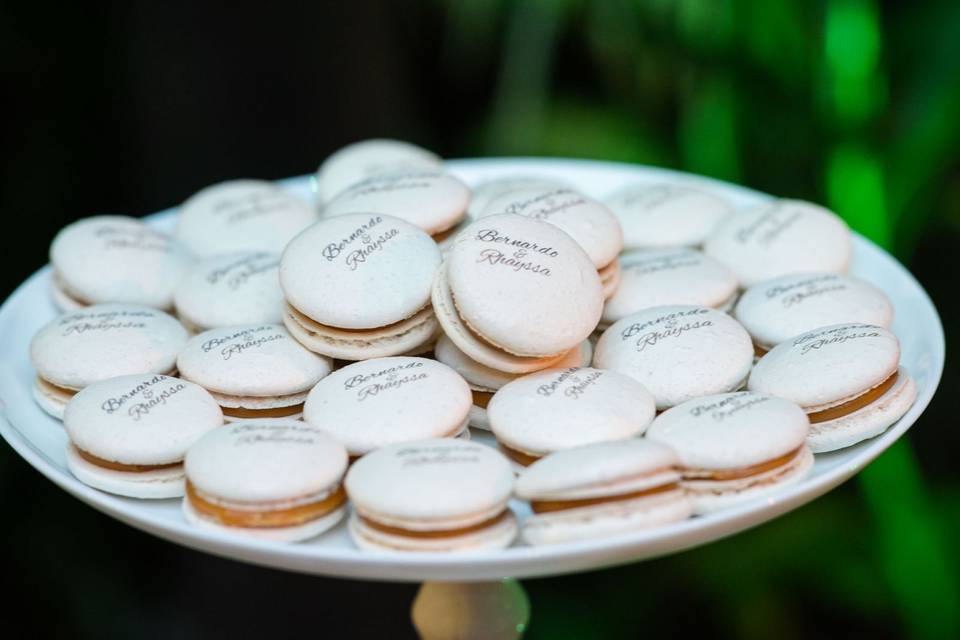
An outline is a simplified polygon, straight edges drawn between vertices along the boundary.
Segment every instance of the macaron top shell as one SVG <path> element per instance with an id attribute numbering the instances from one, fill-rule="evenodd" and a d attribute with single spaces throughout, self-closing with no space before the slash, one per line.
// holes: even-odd
<path id="1" fill-rule="evenodd" d="M 634 438 L 622 441 L 600 442 L 554 452 L 534 462 L 521 473 L 516 482 L 515 492 L 520 498 L 530 500 L 539 499 L 570 500 L 601 496 L 618 495 L 680 480 L 678 456 L 670 447 L 644 438 Z"/>
<path id="2" fill-rule="evenodd" d="M 640 435 L 652 421 L 655 414 L 654 398 L 639 382 L 618 372 L 587 368 L 549 369 L 519 378 L 502 387 L 488 403 L 487 412 L 492 430 L 499 441 L 512 449 L 535 455 L 600 441 L 624 439 Z"/>
<path id="3" fill-rule="evenodd" d="M 282 255 L 280 269 L 280 283 L 288 302 L 299 311 L 319 323 L 346 329 L 362 329 L 382 327 L 413 316 L 429 303 L 433 278 L 441 262 L 441 252 L 429 235 L 410 223 L 390 216 L 375 214 L 350 214 L 321 220 L 291 241 Z"/>
<path id="4" fill-rule="evenodd" d="M 705 307 L 677 305 L 650 308 L 619 320 L 603 333 L 595 348 L 594 366 L 618 371 L 639 380 L 655 396 L 658 409 L 664 409 L 702 395 L 733 389 L 748 376 L 754 355 L 753 344 L 745 329 L 725 313 Z"/>
<path id="5" fill-rule="evenodd" d="M 804 273 L 788 275 L 758 283 L 747 290 L 738 301 L 734 314 L 759 345 L 769 348 L 802 333 L 816 328 L 846 322 L 857 322 L 889 328 L 893 318 L 893 307 L 886 295 L 878 288 L 862 280 L 832 273 Z"/>
<path id="6" fill-rule="evenodd" d="M 405 220 L 431 234 L 438 233 L 452 227 L 464 216 L 470 197 L 470 189 L 455 177 L 438 170 L 423 169 L 387 173 L 371 176 L 351 185 L 323 207 L 323 216 L 330 217 L 351 213 L 380 214 L 389 215 Z"/>
<path id="7" fill-rule="evenodd" d="M 439 168 L 442 164 L 441 159 L 430 151 L 406 142 L 388 139 L 371 139 L 349 144 L 327 157 L 318 170 L 317 183 L 318 196 L 321 203 L 328 202 L 346 188 L 359 181 L 376 174 L 396 171 L 411 168 Z"/>
<path id="8" fill-rule="evenodd" d="M 500 214 L 516 214 L 547 222 L 556 226 L 571 236 L 585 251 L 597 268 L 602 268 L 613 262 L 623 247 L 623 233 L 619 222 L 606 206 L 572 189 L 564 187 L 534 187 L 509 191 L 492 199 L 481 213 L 481 217 Z"/>
<path id="9" fill-rule="evenodd" d="M 625 249 L 633 249 L 694 246 L 702 244 L 715 228 L 733 212 L 733 206 L 724 199 L 708 191 L 685 185 L 669 183 L 634 183 L 619 189 L 605 199 L 605 203 L 619 220 L 623 228 Z"/>
<path id="10" fill-rule="evenodd" d="M 67 405 L 64 416 L 64 426 L 73 444 L 82 450 L 105 460 L 132 465 L 161 465 L 181 461 L 190 446 L 206 432 L 223 424 L 223 416 L 219 405 L 202 387 L 187 381 L 163 375 L 137 374 L 107 379 L 90 385 L 76 394 Z"/>
<path id="11" fill-rule="evenodd" d="M 526 189 L 541 189 L 562 188 L 568 186 L 564 181 L 544 176 L 532 175 L 517 175 L 511 174 L 485 180 L 472 186 L 472 196 L 468 208 L 468 218 L 477 219 L 493 199 L 512 191 Z"/>
<path id="12" fill-rule="evenodd" d="M 493 517 L 505 508 L 513 490 L 513 473 L 510 465 L 504 456 L 494 449 L 478 443 L 453 439 L 429 439 L 384 447 L 358 460 L 351 466 L 345 481 L 346 490 L 357 511 L 380 521 L 402 523 L 406 529 L 421 530 L 437 527 L 451 529 L 478 523 Z"/>
<path id="13" fill-rule="evenodd" d="M 852 252 L 851 234 L 844 221 L 830 211 L 816 204 L 795 200 L 780 199 L 771 201 L 737 213 L 727 218 L 704 244 L 704 252 L 722 262 L 732 269 L 744 286 L 751 286 L 763 280 L 797 272 L 847 272 Z"/>
<path id="14" fill-rule="evenodd" d="M 221 253 L 244 251 L 269 251 L 279 253 L 298 232 L 316 221 L 317 215 L 313 207 L 305 201 L 270 182 L 258 180 L 232 180 L 207 187 L 190 197 L 180 208 L 175 236 L 195 256 L 204 257 Z"/>
<path id="15" fill-rule="evenodd" d="M 190 257 L 182 247 L 166 234 L 136 219 L 124 216 L 96 216 L 79 220 L 61 229 L 51 244 L 50 259 L 61 283 L 72 297 L 86 303 L 123 302 L 165 309 L 171 306 L 174 289 L 190 264 Z"/>
<path id="16" fill-rule="evenodd" d="M 580 246 L 566 233 L 554 225 L 515 214 L 484 217 L 462 230 L 447 252 L 447 280 L 459 314 L 469 327 L 487 341 L 513 354 L 525 356 L 546 356 L 568 351 L 588 337 L 599 320 L 603 304 L 602 286 L 595 266 Z"/>
<path id="17" fill-rule="evenodd" d="M 669 446 L 676 451 L 684 467 L 696 469 L 733 469 L 751 466 L 777 459 L 803 446 L 809 431 L 809 422 L 803 410 L 792 402 L 773 396 L 745 391 L 707 396 L 692 400 L 672 408 L 658 416 L 645 437 Z"/>
<path id="18" fill-rule="evenodd" d="M 352 454 L 359 455 L 391 443 L 453 435 L 466 420 L 472 403 L 472 394 L 465 380 L 449 367 L 439 362 L 425 358 L 400 356 L 374 359 L 358 362 L 339 369 L 321 380 L 309 394 L 304 407 L 304 421 L 326 431 L 343 443 Z"/>
<path id="19" fill-rule="evenodd" d="M 332 361 L 328 358 L 314 354 L 294 340 L 283 325 L 242 325 L 212 329 L 193 337 L 179 354 L 177 364 L 181 377 L 201 385 L 208 390 L 224 394 L 244 396 L 273 396 L 293 394 L 308 390 L 332 370 Z"/>
<path id="20" fill-rule="evenodd" d="M 277 420 L 261 421 L 252 420 L 225 425 L 208 433 L 188 451 L 185 460 L 186 477 L 194 487 L 208 496 L 235 503 L 255 503 L 304 499 L 336 488 L 346 469 L 348 457 L 342 445 L 315 427 L 293 420 Z"/>
<path id="21" fill-rule="evenodd" d="M 188 333 L 176 319 L 158 309 L 137 305 L 115 304 L 100 304 L 59 316 L 40 329 L 31 341 L 30 352 L 34 366 L 41 377 L 56 385 L 73 389 L 79 389 L 99 380 L 130 374 L 145 373 L 166 373 L 174 370 L 177 354 L 188 340 Z"/>
<path id="22" fill-rule="evenodd" d="M 232 325 L 254 323 L 278 323 L 282 320 L 283 296 L 279 283 L 279 254 L 266 252 L 242 252 L 219 255 L 197 261 L 190 269 L 175 290 L 174 299 L 178 314 L 186 321 L 201 329 Z"/>
<path id="23" fill-rule="evenodd" d="M 748 388 L 752 391 L 774 395 L 789 399 L 807 410 L 828 407 L 841 403 L 879 385 L 897 371 L 900 358 L 900 348 L 898 338 L 888 330 L 878 326 L 856 323 L 848 323 L 819 328 L 780 343 L 760 359 L 751 373 Z"/>

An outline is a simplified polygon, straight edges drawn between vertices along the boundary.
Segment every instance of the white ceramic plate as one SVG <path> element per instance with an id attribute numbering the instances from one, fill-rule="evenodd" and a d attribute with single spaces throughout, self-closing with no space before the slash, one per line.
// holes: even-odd
<path id="1" fill-rule="evenodd" d="M 363 553 L 352 546 L 342 525 L 307 544 L 284 545 L 198 530 L 185 523 L 177 500 L 141 501 L 108 495 L 77 482 L 66 469 L 64 455 L 66 436 L 61 424 L 45 415 L 34 403 L 30 394 L 34 375 L 28 356 L 28 344 L 35 331 L 56 314 L 49 297 L 50 267 L 43 268 L 21 285 L 0 309 L 0 433 L 20 455 L 54 483 L 90 505 L 130 525 L 182 545 L 226 557 L 292 571 L 366 579 L 413 581 L 436 580 L 461 581 L 552 575 L 626 563 L 682 550 L 730 535 L 769 520 L 810 501 L 856 474 L 905 433 L 926 408 L 938 385 L 944 361 L 944 338 L 937 311 L 920 285 L 896 260 L 862 237 L 855 237 L 852 273 L 883 288 L 893 301 L 896 313 L 893 329 L 902 342 L 903 363 L 918 382 L 919 396 L 911 410 L 882 436 L 845 450 L 817 456 L 813 472 L 805 481 L 768 497 L 729 510 L 647 532 L 541 548 L 517 546 L 502 551 L 452 555 Z M 448 168 L 469 183 L 508 174 L 541 174 L 566 180 L 591 195 L 602 196 L 629 181 L 676 180 L 695 182 L 745 206 L 769 196 L 731 185 L 660 169 L 591 161 L 530 159 L 451 160 Z M 311 197 L 309 178 L 295 178 L 282 184 L 306 197 Z M 159 227 L 172 228 L 172 210 L 151 217 Z M 512 506 L 523 517 L 527 509 L 518 502 Z"/>

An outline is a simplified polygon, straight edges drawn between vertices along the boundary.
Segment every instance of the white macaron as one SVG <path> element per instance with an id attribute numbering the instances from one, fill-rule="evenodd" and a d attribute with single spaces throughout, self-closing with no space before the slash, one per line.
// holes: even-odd
<path id="1" fill-rule="evenodd" d="M 654 397 L 639 382 L 628 376 L 612 371 L 583 367 L 549 369 L 519 378 L 507 384 L 494 394 L 487 407 L 490 425 L 501 449 L 516 465 L 523 467 L 555 451 L 597 442 L 623 440 L 641 435 L 655 416 Z"/>
<path id="2" fill-rule="evenodd" d="M 748 287 L 761 281 L 793 273 L 806 272 L 822 272 L 845 273 L 848 269 L 852 253 L 851 233 L 845 222 L 834 213 L 816 204 L 795 200 L 780 199 L 771 201 L 736 213 L 720 224 L 704 245 L 704 252 L 728 266 L 737 276 L 743 286 Z"/>
<path id="3" fill-rule="evenodd" d="M 182 462 L 187 450 L 205 433 L 223 424 L 223 416 L 217 403 L 204 389 L 190 382 L 163 375 L 137 374 L 107 379 L 87 386 L 69 401 L 64 416 L 64 426 L 70 439 L 66 454 L 67 465 L 73 475 L 85 484 L 107 492 L 135 498 L 158 499 L 182 496 L 184 492 L 184 472 Z"/>
<path id="4" fill-rule="evenodd" d="M 683 483 L 693 501 L 695 513 L 703 514 L 769 495 L 788 485 L 801 481 L 813 467 L 813 456 L 806 442 L 810 424 L 802 409 L 785 399 L 751 392 L 737 392 L 697 398 L 672 408 L 657 417 L 647 433 L 647 438 L 670 446 L 678 455 L 683 467 Z"/>
<path id="5" fill-rule="evenodd" d="M 304 408 L 304 421 L 326 431 L 345 445 L 352 457 L 362 456 L 375 449 L 394 443 L 437 437 L 456 437 L 466 431 L 472 399 L 469 387 L 462 377 L 449 367 L 437 361 L 418 357 L 392 357 L 373 359 L 352 364 L 337 370 L 319 382 L 309 393 Z"/>
<path id="6" fill-rule="evenodd" d="M 210 392 L 222 408 L 227 420 L 278 418 L 299 418 L 309 390 L 332 370 L 332 361 L 308 350 L 294 340 L 281 324 L 228 326 L 206 331 L 192 338 L 178 355 L 177 366 L 181 377 L 202 386 Z"/>
<path id="7" fill-rule="evenodd" d="M 529 501 L 533 514 L 522 522 L 521 536 L 528 544 L 541 545 L 593 539 L 653 528 L 688 518 L 692 512 L 691 504 L 680 484 L 680 462 L 676 453 L 667 446 L 645 439 L 631 439 L 623 441 L 596 443 L 555 452 L 535 462 L 523 471 L 517 479 L 515 492 L 518 497 Z"/>
<path id="8" fill-rule="evenodd" d="M 750 337 L 742 326 L 725 313 L 706 307 L 680 305 L 650 308 L 619 320 L 603 333 L 595 348 L 594 366 L 627 374 L 642 383 L 654 395 L 658 410 L 663 410 L 696 397 L 739 389 L 745 383 L 753 361 L 754 350 Z"/>
<path id="9" fill-rule="evenodd" d="M 186 519 L 195 526 L 217 532 L 226 532 L 279 542 L 297 542 L 317 536 L 337 524 L 346 512 L 346 496 L 341 482 L 347 467 L 347 456 L 343 447 L 323 432 L 302 422 L 289 420 L 235 422 L 211 431 L 189 449 L 185 461 L 187 484 L 182 509 Z"/>
<path id="10" fill-rule="evenodd" d="M 492 200 L 508 192 L 517 190 L 563 188 L 569 186 L 565 181 L 540 175 L 508 174 L 488 179 L 471 186 L 472 196 L 468 208 L 467 216 L 471 222 L 479 217 Z"/>
<path id="11" fill-rule="evenodd" d="M 73 311 L 89 305 L 109 302 L 138 304 L 163 309 L 172 308 L 174 289 L 189 267 L 190 257 L 182 247 L 166 234 L 134 218 L 123 216 L 96 216 L 79 220 L 59 230 L 50 247 L 50 260 L 53 268 L 52 289 L 54 302 L 63 311 Z"/>
<path id="12" fill-rule="evenodd" d="M 893 318 L 893 306 L 885 294 L 875 286 L 862 280 L 842 275 L 829 273 L 802 273 L 783 276 L 758 283 L 746 290 L 738 301 L 733 314 L 750 333 L 759 351 L 767 351 L 777 344 L 807 331 L 825 326 L 853 322 L 876 325 L 889 329 Z"/>
<path id="13" fill-rule="evenodd" d="M 414 225 L 394 217 L 375 214 L 350 214 L 323 219 L 302 233 L 289 244 L 281 257 L 280 282 L 286 301 L 284 322 L 294 337 L 312 351 L 343 360 L 357 360 L 403 354 L 433 342 L 438 332 L 438 326 L 431 304 L 431 285 L 441 262 L 440 251 L 431 237 Z"/>
<path id="14" fill-rule="evenodd" d="M 196 257 L 205 257 L 222 253 L 246 251 L 263 251 L 279 253 L 294 236 L 318 219 L 316 211 L 308 202 L 268 181 L 243 179 L 227 181 L 207 187 L 192 196 L 180 206 L 175 236 Z"/>
<path id="15" fill-rule="evenodd" d="M 374 175 L 409 169 L 435 169 L 442 166 L 442 160 L 435 154 L 413 144 L 401 141 L 388 139 L 370 139 L 353 143 L 341 148 L 326 158 L 318 170 L 316 180 L 317 197 L 321 205 L 331 200 L 346 188 L 357 182 Z"/>
<path id="16" fill-rule="evenodd" d="M 349 532 L 355 544 L 362 549 L 372 551 L 470 552 L 504 548 L 512 542 L 517 532 L 516 518 L 507 506 L 513 490 L 513 475 L 508 461 L 494 449 L 477 443 L 446 439 L 431 439 L 383 447 L 355 462 L 347 474 L 345 486 L 355 511 L 349 522 Z"/>
<path id="17" fill-rule="evenodd" d="M 780 343 L 762 357 L 751 372 L 748 386 L 751 391 L 779 396 L 798 404 L 808 415 L 811 425 L 808 441 L 813 452 L 830 451 L 850 446 L 881 434 L 907 412 L 917 397 L 916 385 L 905 369 L 899 366 L 900 346 L 896 336 L 883 327 L 858 323 L 846 323 L 812 330 Z"/>
<path id="18" fill-rule="evenodd" d="M 30 356 L 37 373 L 34 397 L 41 408 L 54 417 L 61 418 L 67 402 L 78 391 L 95 382 L 124 375 L 141 373 L 170 374 L 175 372 L 177 354 L 189 338 L 186 329 L 173 317 L 156 309 L 138 305 L 116 304 L 99 304 L 59 316 L 42 327 L 31 341 Z"/>
<path id="19" fill-rule="evenodd" d="M 178 317 L 187 328 L 196 333 L 215 327 L 244 324 L 272 324 L 281 322 L 283 315 L 283 295 L 279 283 L 279 254 L 266 252 L 242 252 L 219 255 L 196 261 L 174 291 L 174 300 Z"/>

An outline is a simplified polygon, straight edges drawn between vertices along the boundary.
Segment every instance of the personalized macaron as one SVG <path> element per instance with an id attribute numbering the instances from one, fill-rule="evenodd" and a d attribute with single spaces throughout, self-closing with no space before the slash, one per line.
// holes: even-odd
<path id="1" fill-rule="evenodd" d="M 74 222 L 59 231 L 50 246 L 50 260 L 53 268 L 52 291 L 54 302 L 63 311 L 74 311 L 89 305 L 110 302 L 137 304 L 163 309 L 171 309 L 174 289 L 190 265 L 190 257 L 171 237 L 139 220 L 124 216 L 95 216 Z"/>
<path id="2" fill-rule="evenodd" d="M 552 224 L 515 214 L 505 214 L 481 218 L 461 231 L 447 251 L 446 258 L 434 281 L 432 298 L 437 317 L 446 335 L 470 358 L 488 367 L 510 373 L 522 373 L 539 370 L 556 363 L 591 334 L 602 313 L 603 289 L 596 268 L 584 250 L 566 233 Z"/>
<path id="3" fill-rule="evenodd" d="M 738 301 L 733 314 L 752 336 L 759 354 L 767 351 L 777 344 L 805 332 L 824 326 L 854 322 L 889 328 L 893 318 L 893 307 L 886 295 L 874 285 L 859 279 L 832 273 L 801 273 L 783 276 L 758 283 L 746 290 Z"/>
<path id="4" fill-rule="evenodd" d="M 619 265 L 617 257 L 623 247 L 623 234 L 618 220 L 605 205 L 567 187 L 530 187 L 508 191 L 491 199 L 481 213 L 481 217 L 500 214 L 515 214 L 550 223 L 569 234 L 585 251 L 597 269 L 602 283 L 605 297 L 612 295 L 616 289 L 619 279 Z"/>
<path id="5" fill-rule="evenodd" d="M 627 250 L 678 247 L 694 247 L 702 245 L 720 223 L 727 219 L 733 211 L 731 203 L 710 191 L 676 183 L 633 183 L 620 188 L 603 200 L 621 223 L 624 235 L 624 246 Z"/>
<path id="6" fill-rule="evenodd" d="M 347 456 L 343 447 L 323 432 L 302 422 L 291 420 L 235 422 L 209 432 L 190 448 L 185 458 L 186 492 L 182 507 L 185 518 L 193 525 L 213 531 L 232 533 L 279 542 L 295 542 L 310 539 L 331 528 L 342 519 L 347 509 L 342 479 L 347 467 Z"/>
<path id="7" fill-rule="evenodd" d="M 31 341 L 30 356 L 37 375 L 33 396 L 42 409 L 56 418 L 62 418 L 65 405 L 76 392 L 95 382 L 129 374 L 171 374 L 175 372 L 177 354 L 189 339 L 186 329 L 170 315 L 156 309 L 139 305 L 101 304 L 59 316 L 42 327 Z"/>
<path id="8" fill-rule="evenodd" d="M 754 350 L 750 337 L 744 328 L 726 313 L 705 307 L 680 305 L 654 307 L 623 318 L 612 325 L 603 333 L 595 347 L 594 366 L 624 373 L 641 382 L 654 396 L 658 410 L 663 410 L 696 397 L 736 390 L 745 383 L 753 361 Z"/>
<path id="9" fill-rule="evenodd" d="M 472 399 L 469 386 L 453 369 L 437 361 L 418 357 L 392 357 L 367 360 L 340 368 L 320 381 L 310 392 L 304 406 L 304 421 L 330 434 L 344 445 L 352 457 L 362 456 L 375 449 L 394 443 L 440 437 L 456 437 L 466 433 Z"/>
<path id="10" fill-rule="evenodd" d="M 529 502 L 533 513 L 522 522 L 521 538 L 530 545 L 543 545 L 598 538 L 653 528 L 688 518 L 692 512 L 691 504 L 681 485 L 680 461 L 675 452 L 667 446 L 645 439 L 636 438 L 624 441 L 596 443 L 555 452 L 533 463 L 520 474 L 516 482 L 515 495 Z"/>
<path id="11" fill-rule="evenodd" d="M 811 426 L 808 442 L 813 452 L 825 452 L 847 447 L 881 434 L 907 412 L 917 397 L 916 384 L 905 369 L 899 366 L 900 346 L 896 336 L 883 327 L 858 323 L 846 323 L 812 330 L 780 343 L 762 357 L 751 372 L 748 387 L 751 391 L 779 396 L 797 404 L 807 413 Z"/>
<path id="12" fill-rule="evenodd" d="M 694 305 L 714 308 L 725 311 L 731 308 L 736 299 L 738 288 L 736 276 L 724 265 L 694 249 L 681 247 L 669 249 L 656 249 L 632 251 L 620 256 L 621 271 L 619 287 L 612 297 L 606 301 L 600 323 L 604 327 L 630 315 L 651 307 L 670 305 Z"/>
<path id="13" fill-rule="evenodd" d="M 317 219 L 316 211 L 309 203 L 268 181 L 243 179 L 227 181 L 207 187 L 192 196 L 180 206 L 175 236 L 196 257 L 205 257 L 222 253 L 246 251 L 263 251 L 279 253 L 294 236 Z"/>
<path id="14" fill-rule="evenodd" d="M 206 331 L 192 338 L 178 355 L 177 364 L 180 376 L 201 386 L 211 393 L 221 407 L 227 420 L 300 417 L 307 395 L 314 385 L 332 371 L 332 361 L 308 350 L 294 340 L 282 324 L 225 326 Z"/>
<path id="15" fill-rule="evenodd" d="M 655 417 L 654 398 L 643 385 L 628 376 L 612 371 L 583 367 L 574 367 L 565 369 L 549 369 L 519 378 L 507 384 L 494 394 L 487 407 L 490 426 L 503 453 L 521 468 L 553 452 L 596 442 L 617 441 L 640 436 Z"/>
<path id="16" fill-rule="evenodd" d="M 561 180 L 539 175 L 507 174 L 482 181 L 472 186 L 472 196 L 468 207 L 467 216 L 471 221 L 479 217 L 492 200 L 510 191 L 532 189 L 548 189 L 565 187 L 570 186 Z"/>
<path id="17" fill-rule="evenodd" d="M 441 261 L 440 251 L 431 237 L 414 225 L 394 217 L 376 214 L 350 214 L 323 219 L 302 233 L 289 244 L 281 257 L 280 282 L 286 300 L 284 322 L 296 339 L 314 352 L 345 360 L 357 360 L 403 354 L 433 342 L 439 329 L 431 304 L 431 286 Z"/>
<path id="18" fill-rule="evenodd" d="M 414 169 L 403 171 L 377 174 L 350 185 L 324 206 L 323 215 L 327 217 L 356 213 L 389 215 L 406 221 L 422 229 L 436 240 L 442 240 L 442 234 L 456 226 L 464 216 L 470 199 L 470 189 L 457 178 L 438 169 Z"/>
<path id="19" fill-rule="evenodd" d="M 662 443 L 676 451 L 682 465 L 683 484 L 691 498 L 696 513 L 704 514 L 769 495 L 803 479 L 813 467 L 813 456 L 806 442 L 809 426 L 805 413 L 796 405 L 782 398 L 750 392 L 736 392 L 698 398 L 669 409 L 659 416 L 647 432 L 647 439 Z"/>
<path id="20" fill-rule="evenodd" d="M 737 276 L 743 286 L 748 287 L 761 281 L 793 273 L 806 272 L 846 273 L 851 259 L 852 249 L 851 234 L 845 222 L 832 212 L 816 204 L 797 200 L 779 199 L 770 201 L 736 213 L 718 226 L 704 244 L 704 252 L 728 266 Z"/>
<path id="21" fill-rule="evenodd" d="M 410 169 L 435 169 L 441 167 L 442 161 L 436 154 L 413 144 L 401 141 L 388 139 L 370 139 L 349 144 L 327 157 L 318 170 L 316 178 L 316 186 L 319 203 L 323 204 L 331 200 L 342 191 L 353 184 L 374 175 Z"/>
<path id="22" fill-rule="evenodd" d="M 434 348 L 434 357 L 439 361 L 451 367 L 464 378 L 470 387 L 473 399 L 469 419 L 470 426 L 486 430 L 490 429 L 486 408 L 494 393 L 508 383 L 525 374 L 514 374 L 498 371 L 475 361 L 464 353 L 446 336 L 442 335 L 438 340 Z M 592 359 L 593 349 L 590 341 L 586 340 L 571 350 L 552 368 L 584 367 L 589 365 Z"/>
<path id="23" fill-rule="evenodd" d="M 354 510 L 349 522 L 349 532 L 355 544 L 362 549 L 372 551 L 471 552 L 504 548 L 512 542 L 517 532 L 516 518 L 507 506 L 513 490 L 513 474 L 508 461 L 494 449 L 477 443 L 446 439 L 430 439 L 383 447 L 352 464 L 344 484 Z"/>
<path id="24" fill-rule="evenodd" d="M 279 254 L 266 252 L 242 252 L 217 255 L 199 260 L 193 264 L 174 291 L 174 301 L 178 317 L 187 328 L 196 333 L 213 328 L 232 325 L 251 324 L 273 324 L 282 322 L 283 312 L 283 295 L 279 283 Z"/>
<path id="25" fill-rule="evenodd" d="M 137 374 L 112 378 L 89 385 L 70 399 L 64 414 L 64 426 L 70 439 L 66 453 L 67 466 L 73 475 L 83 483 L 106 492 L 134 498 L 155 499 L 178 497 L 184 495 L 184 471 L 182 462 L 187 451 L 205 433 L 223 424 L 223 416 L 217 403 L 204 389 L 188 381 L 163 375 Z"/>

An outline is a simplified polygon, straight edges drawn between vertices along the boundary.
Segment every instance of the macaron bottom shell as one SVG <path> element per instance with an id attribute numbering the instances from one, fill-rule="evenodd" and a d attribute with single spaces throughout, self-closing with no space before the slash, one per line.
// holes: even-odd
<path id="1" fill-rule="evenodd" d="M 165 468 L 139 472 L 121 471 L 98 466 L 82 458 L 75 447 L 70 443 L 66 449 L 66 457 L 67 467 L 78 480 L 89 486 L 112 494 L 141 499 L 169 499 L 183 496 L 185 491 L 185 472 L 182 464 Z"/>
<path id="2" fill-rule="evenodd" d="M 472 405 L 468 417 L 470 427 L 480 429 L 487 431 L 491 431 L 491 428 L 486 408 L 475 405 Z"/>
<path id="3" fill-rule="evenodd" d="M 616 292 L 620 283 L 621 269 L 619 259 L 614 259 L 612 262 L 598 270 L 598 274 L 600 277 L 603 290 L 603 296 L 605 300 L 613 296 Z"/>
<path id="4" fill-rule="evenodd" d="M 202 529 L 235 535 L 240 535 L 273 542 L 288 543 L 302 542 L 315 537 L 331 529 L 342 520 L 348 508 L 344 505 L 318 518 L 296 525 L 284 527 L 265 527 L 261 528 L 228 526 L 214 522 L 201 516 L 186 498 L 182 501 L 182 511 L 186 520 L 192 525 Z"/>
<path id="5" fill-rule="evenodd" d="M 516 537 L 519 529 L 516 516 L 508 509 L 502 516 L 489 526 L 462 534 L 442 535 L 435 537 L 417 537 L 388 532 L 374 527 L 369 524 L 355 512 L 350 517 L 348 527 L 350 536 L 356 546 L 365 551 L 388 552 L 452 552 L 463 553 L 502 549 L 508 547 Z"/>
<path id="6" fill-rule="evenodd" d="M 51 296 L 55 306 L 63 313 L 78 311 L 88 305 L 68 293 L 65 288 L 60 277 L 55 272 L 51 279 Z"/>
<path id="7" fill-rule="evenodd" d="M 35 401 L 42 410 L 56 419 L 62 421 L 64 416 L 66 406 L 73 394 L 61 388 L 46 382 L 41 378 L 37 377 L 34 385 L 32 389 L 32 394 Z"/>

